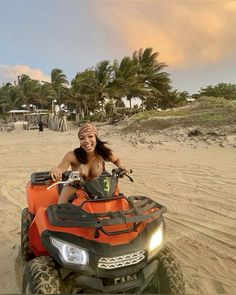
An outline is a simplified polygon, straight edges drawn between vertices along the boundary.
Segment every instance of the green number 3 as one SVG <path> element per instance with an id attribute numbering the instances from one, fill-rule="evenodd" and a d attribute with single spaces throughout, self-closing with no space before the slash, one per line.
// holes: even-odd
<path id="1" fill-rule="evenodd" d="M 109 180 L 108 179 L 104 179 L 103 184 L 105 185 L 103 187 L 104 191 L 109 192 L 110 188 Z"/>

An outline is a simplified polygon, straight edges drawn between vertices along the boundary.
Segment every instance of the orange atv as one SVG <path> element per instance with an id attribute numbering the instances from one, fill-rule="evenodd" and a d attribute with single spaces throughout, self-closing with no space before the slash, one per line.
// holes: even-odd
<path id="1" fill-rule="evenodd" d="M 59 183 L 53 183 L 48 172 L 33 173 L 30 181 L 27 185 L 27 193 L 28 207 L 22 211 L 22 225 L 21 240 L 22 257 L 25 263 L 22 287 L 22 293 L 58 294 L 95 293 L 129 293 L 184 294 L 184 286 L 183 275 L 179 265 L 170 249 L 164 245 L 165 226 L 163 215 L 167 209 L 150 198 L 143 196 L 126 196 L 118 191 L 118 179 L 126 175 L 132 181 L 134 180 L 121 169 L 114 169 L 111 174 L 107 172 L 102 173 L 98 178 L 84 182 L 77 172 L 66 172 L 63 176 L 63 180 Z M 60 188 L 64 184 L 79 184 L 80 188 L 69 203 L 57 204 Z"/>

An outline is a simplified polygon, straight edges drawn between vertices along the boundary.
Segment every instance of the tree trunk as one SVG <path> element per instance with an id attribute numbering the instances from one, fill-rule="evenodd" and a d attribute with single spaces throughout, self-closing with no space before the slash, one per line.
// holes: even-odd
<path id="1" fill-rule="evenodd" d="M 129 97 L 130 111 L 132 108 L 131 97 L 130 99 Z"/>

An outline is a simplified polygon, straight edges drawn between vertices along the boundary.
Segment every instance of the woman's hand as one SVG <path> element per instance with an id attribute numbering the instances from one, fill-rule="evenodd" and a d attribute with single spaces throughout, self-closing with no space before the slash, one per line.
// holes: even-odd
<path id="1" fill-rule="evenodd" d="M 55 181 L 60 181 L 62 178 L 62 172 L 60 168 L 56 167 L 55 167 L 51 169 L 50 174 L 54 182 Z"/>
<path id="2" fill-rule="evenodd" d="M 123 166 L 121 166 L 117 167 L 123 170 L 124 170 L 125 174 L 129 174 L 132 173 L 132 169 L 129 169 Z"/>

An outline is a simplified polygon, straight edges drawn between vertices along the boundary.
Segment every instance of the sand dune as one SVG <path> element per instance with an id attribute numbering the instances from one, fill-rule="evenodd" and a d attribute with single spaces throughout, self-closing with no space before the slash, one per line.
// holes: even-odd
<path id="1" fill-rule="evenodd" d="M 167 226 L 167 241 L 173 249 L 183 269 L 186 281 L 186 294 L 213 294 L 234 293 L 236 289 L 236 231 L 236 176 L 235 172 L 236 162 L 236 149 L 231 146 L 222 147 L 214 144 L 207 147 L 197 143 L 192 144 L 175 140 L 159 134 L 151 136 L 143 135 L 141 139 L 137 134 L 118 134 L 119 127 L 107 126 L 101 126 L 99 131 L 102 138 L 111 143 L 111 147 L 120 154 L 126 165 L 134 170 L 134 185 L 125 179 L 121 180 L 121 189 L 129 195 L 141 194 L 154 198 L 169 209 L 165 215 Z M 60 161 L 65 152 L 74 149 L 78 144 L 76 130 L 71 130 L 65 133 L 58 133 L 46 130 L 43 137 L 37 137 L 37 130 L 15 130 L 9 133 L 0 132 L 0 198 L 2 205 L 0 211 L 1 231 L 0 242 L 0 262 L 1 266 L 0 275 L 1 293 L 20 293 L 21 275 L 21 261 L 19 256 L 20 242 L 20 214 L 22 209 L 27 206 L 25 195 L 25 186 L 32 172 L 48 170 Z M 112 167 L 109 163 L 108 168 Z"/>

